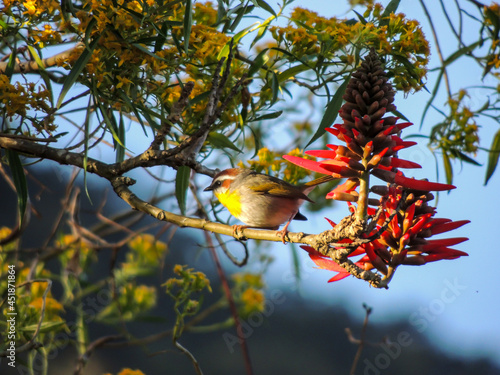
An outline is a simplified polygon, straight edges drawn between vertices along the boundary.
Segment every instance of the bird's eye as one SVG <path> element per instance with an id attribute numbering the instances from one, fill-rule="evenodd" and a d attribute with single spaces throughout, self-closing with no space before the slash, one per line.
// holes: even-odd
<path id="1" fill-rule="evenodd" d="M 217 188 L 221 186 L 222 184 L 222 182 L 220 181 L 216 181 L 214 184 L 214 188 Z"/>

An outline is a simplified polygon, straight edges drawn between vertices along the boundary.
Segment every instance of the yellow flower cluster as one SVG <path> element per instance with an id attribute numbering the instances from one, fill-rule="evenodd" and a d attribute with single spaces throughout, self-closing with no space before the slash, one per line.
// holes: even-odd
<path id="1" fill-rule="evenodd" d="M 191 268 L 187 268 L 187 266 L 176 264 L 173 270 L 176 275 L 180 276 L 180 278 L 171 278 L 166 281 L 164 285 L 169 292 L 170 292 L 177 288 L 185 291 L 194 292 L 198 292 L 206 288 L 207 290 L 211 292 L 210 280 L 206 276 L 203 272 L 195 271 Z"/>
<path id="2" fill-rule="evenodd" d="M 16 0 L 4 0 L 4 4 L 6 13 L 16 6 L 20 7 L 22 14 L 27 16 L 31 19 L 44 17 L 55 14 L 60 13 L 60 2 L 55 0 L 24 0 L 20 1 Z"/>
<path id="3" fill-rule="evenodd" d="M 256 311 L 260 312 L 264 310 L 265 296 L 262 290 L 258 290 L 249 286 L 242 294 L 241 297 L 241 301 L 244 307 L 244 315 L 247 315 L 252 312 Z"/>
<path id="4" fill-rule="evenodd" d="M 254 312 L 263 312 L 265 305 L 265 295 L 263 291 L 265 285 L 261 274 L 243 273 L 237 273 L 232 276 L 234 282 L 234 286 L 232 289 L 235 300 L 240 306 L 240 313 L 243 318 L 246 318 L 250 314 Z"/>
<path id="5" fill-rule="evenodd" d="M 132 281 L 121 286 L 118 290 L 119 293 L 117 302 L 118 306 L 114 303 L 108 306 L 99 314 L 101 318 L 106 318 L 109 316 L 120 316 L 127 321 L 133 320 L 136 316 L 154 307 L 156 304 L 157 297 L 155 288 L 144 285 L 137 285 Z"/>
<path id="6" fill-rule="evenodd" d="M 128 245 L 131 251 L 127 252 L 124 267 L 156 267 L 162 259 L 167 249 L 167 245 L 150 234 L 140 234 L 130 241 Z"/>
<path id="7" fill-rule="evenodd" d="M 61 33 L 57 30 L 53 29 L 51 25 L 46 24 L 42 30 L 35 29 L 31 30 L 30 36 L 34 39 L 35 43 L 41 48 L 51 45 L 56 45 L 62 42 L 62 38 Z"/>
<path id="8" fill-rule="evenodd" d="M 129 368 L 124 368 L 117 374 L 120 375 L 146 375 L 140 370 L 133 370 Z M 111 373 L 107 373 L 103 375 L 112 375 Z"/>
<path id="9" fill-rule="evenodd" d="M 44 84 L 36 84 L 32 82 L 27 82 L 22 85 L 19 81 L 12 85 L 6 75 L 0 75 L 0 102 L 2 105 L 0 111 L 4 111 L 5 115 L 11 120 L 16 116 L 24 117 L 28 116 L 30 110 L 39 111 L 46 113 L 50 113 L 50 92 Z M 54 129 L 50 124 L 51 121 L 46 122 L 42 125 L 34 120 L 33 124 L 39 132 L 42 130 L 42 126 L 49 131 Z M 50 116 L 49 120 L 53 119 Z"/>
<path id="10" fill-rule="evenodd" d="M 447 149 L 450 145 L 454 147 L 469 153 L 476 153 L 479 145 L 479 137 L 478 132 L 479 128 L 474 119 L 474 112 L 463 102 L 468 96 L 467 90 L 460 90 L 457 95 L 449 99 L 447 103 L 451 112 L 450 117 L 453 122 L 453 126 L 449 129 L 449 134 L 441 139 L 441 142 L 447 143 L 442 147 Z"/>
<path id="11" fill-rule="evenodd" d="M 22 320 L 19 326 L 28 327 L 33 327 L 33 332 L 40 319 L 43 310 L 44 313 L 44 324 L 50 323 L 53 330 L 64 329 L 65 325 L 64 320 L 60 315 L 64 310 L 63 305 L 53 297 L 51 289 L 47 291 L 48 285 L 48 281 L 35 281 L 20 288 L 19 285 L 24 284 L 28 279 L 53 279 L 51 273 L 43 268 L 44 264 L 39 265 L 32 276 L 30 268 L 20 268 L 23 264 L 19 264 L 16 268 L 16 283 L 18 286 L 16 289 L 18 314 Z M 45 310 L 42 309 L 45 302 Z"/>
<path id="12" fill-rule="evenodd" d="M 350 64 L 354 63 L 356 53 L 360 46 L 374 47 L 383 54 L 391 55 L 396 54 L 409 61 L 413 68 L 413 74 L 409 74 L 406 66 L 397 60 L 393 62 L 392 72 L 394 76 L 395 85 L 400 89 L 407 91 L 412 89 L 419 90 L 422 86 L 421 80 L 426 74 L 426 67 L 430 50 L 424 35 L 417 21 L 408 19 L 402 14 L 392 14 L 387 18 L 382 19 L 383 9 L 380 4 L 373 4 L 365 14 L 367 22 L 351 22 L 333 17 L 328 19 L 304 8 L 295 8 L 291 14 L 289 24 L 284 27 L 272 26 L 270 30 L 278 46 L 285 49 L 298 58 L 315 57 L 319 54 L 326 59 L 339 59 Z"/>
<path id="13" fill-rule="evenodd" d="M 217 20 L 217 11 L 214 5 L 211 1 L 208 1 L 204 3 L 196 3 L 194 9 L 193 19 L 197 21 L 197 23 L 206 25 L 211 26 L 215 24 Z"/>
<path id="14" fill-rule="evenodd" d="M 218 31 L 212 27 L 202 24 L 198 24 L 192 26 L 190 38 L 190 47 L 194 52 L 194 56 L 201 65 L 204 65 L 216 62 L 218 53 L 226 44 L 231 38 L 225 34 Z"/>
<path id="15" fill-rule="evenodd" d="M 63 250 L 59 258 L 64 268 L 67 268 L 70 262 L 77 260 L 76 264 L 82 269 L 86 269 L 89 264 L 94 261 L 97 260 L 97 256 L 94 250 L 90 248 L 89 244 L 82 239 L 74 236 L 74 235 L 69 234 L 67 235 L 62 235 L 58 240 L 58 247 Z"/>

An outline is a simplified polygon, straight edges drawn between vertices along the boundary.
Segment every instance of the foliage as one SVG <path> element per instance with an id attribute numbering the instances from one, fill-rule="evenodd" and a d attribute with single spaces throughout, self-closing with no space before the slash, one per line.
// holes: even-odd
<path id="1" fill-rule="evenodd" d="M 394 88 L 406 96 L 427 89 L 432 92 L 423 118 L 432 109 L 444 116 L 427 137 L 431 147 L 442 154 L 448 184 L 452 183 L 452 159 L 476 164 L 475 153 L 485 149 L 489 154 L 485 182 L 494 174 L 500 153 L 500 130 L 490 146 L 480 143 L 480 127 L 486 118 L 497 124 L 498 84 L 480 85 L 487 92 L 479 109 L 469 103 L 472 87 L 451 91 L 449 68 L 453 62 L 470 57 L 482 70 L 485 81 L 499 78 L 499 5 L 482 6 L 478 2 L 474 13 L 462 11 L 459 16 L 476 22 L 477 41 L 464 40 L 465 31 L 449 22 L 459 46 L 449 57 L 441 56 L 435 87 L 428 87 L 429 44 L 419 22 L 397 12 L 399 1 L 391 0 L 386 7 L 372 1 L 353 1 L 352 18 L 327 17 L 284 1 L 277 7 L 263 0 L 202 2 L 186 0 L 61 0 L 4 0 L 0 20 L 0 122 L 1 174 L 18 196 L 18 221 L 0 231 L 0 293 L 8 293 L 8 265 L 16 265 L 17 350 L 32 370 L 37 356 L 43 359 L 40 373 L 47 372 L 49 354 L 65 349 L 56 336 L 64 335 L 79 354 L 75 373 L 81 373 L 94 350 L 119 340 L 126 345 L 140 345 L 150 338 L 132 337 L 127 324 L 139 320 L 157 321 L 158 317 L 148 315 L 165 292 L 173 299 L 175 319 L 164 335 L 172 338 L 175 346 L 192 360 L 196 370 L 201 371 L 193 355 L 179 343 L 182 333 L 235 327 L 242 338 L 240 320 L 265 310 L 263 273 L 240 272 L 228 280 L 219 272 L 224 291 L 214 291 L 216 301 L 205 307 L 204 294 L 211 289 L 207 276 L 186 266 L 174 266 L 165 259 L 178 250 L 169 247 L 177 225 L 205 229 L 207 242 L 213 249 L 211 230 L 219 246 L 228 253 L 222 234 L 235 235 L 231 227 L 206 220 L 210 218 L 225 222 L 220 205 L 210 205 L 206 196 L 201 196 L 198 175 L 214 176 L 216 169 L 231 165 L 245 166 L 298 184 L 314 173 L 282 160 L 284 153 L 315 163 L 317 155 L 303 155 L 303 149 L 313 142 L 327 148 L 325 129 L 331 129 L 348 89 L 348 83 L 370 49 L 375 49 Z M 46 165 L 47 158 L 61 165 L 70 165 L 77 171 L 68 182 L 60 213 L 34 257 L 23 244 L 31 214 L 36 214 L 36 199 L 26 187 L 32 159 Z M 88 195 L 98 206 L 94 213 L 99 223 L 91 227 L 79 219 L 78 202 L 81 196 L 74 181 L 81 170 L 85 179 L 90 172 L 109 184 L 115 194 L 136 211 L 108 214 L 103 211 L 105 197 Z M 380 216 L 379 230 L 387 218 L 395 241 L 422 218 L 405 192 L 394 188 L 386 202 L 387 216 Z M 89 340 L 88 327 L 95 322 L 114 326 L 120 335 Z M 387 261 L 387 253 L 366 247 L 370 265 L 385 275 L 379 260 Z M 202 327 L 207 316 L 230 307 L 231 318 Z M 162 289 L 147 276 L 158 276 L 164 269 L 175 272 Z M 274 233 L 246 230 L 244 235 L 259 240 L 278 240 Z M 105 253 L 112 255 L 108 273 L 94 274 Z M 152 193 L 147 202 L 130 190 L 133 184 Z M 435 102 L 444 80 L 448 99 L 444 107 Z M 390 257 L 403 250 L 382 236 L 388 241 Z M 155 225 L 139 222 L 146 214 L 155 217 Z M 411 247 L 410 256 L 429 256 L 415 247 Z M 358 218 L 365 220 L 371 212 L 364 206 Z M 5 357 L 8 341 L 0 343 L 0 354 Z M 9 305 L 3 301 L 0 308 L 4 314 Z M 241 338 L 242 355 L 249 355 Z M 247 263 L 248 251 L 245 243 L 246 256 L 238 265 Z M 142 372 L 124 368 L 123 374 Z M 52 292 L 55 283 L 61 295 Z M 325 256 L 309 251 L 319 259 Z M 211 255 L 218 265 L 216 251 Z M 401 200 L 409 205 L 397 207 Z"/>

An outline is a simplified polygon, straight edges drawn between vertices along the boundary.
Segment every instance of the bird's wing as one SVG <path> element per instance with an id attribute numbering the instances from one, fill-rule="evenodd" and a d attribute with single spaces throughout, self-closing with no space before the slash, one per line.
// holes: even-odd
<path id="1" fill-rule="evenodd" d="M 251 186 L 250 189 L 259 194 L 265 194 L 285 198 L 290 198 L 301 199 L 313 202 L 309 197 L 297 188 L 291 185 L 289 186 L 283 184 L 279 184 L 272 182 L 258 185 Z"/>

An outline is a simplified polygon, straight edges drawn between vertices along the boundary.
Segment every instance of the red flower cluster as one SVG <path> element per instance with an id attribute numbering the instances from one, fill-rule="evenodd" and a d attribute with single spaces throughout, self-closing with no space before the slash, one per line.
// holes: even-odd
<path id="1" fill-rule="evenodd" d="M 426 203 L 434 198 L 429 191 L 453 190 L 454 186 L 405 177 L 399 168 L 421 168 L 417 163 L 397 158 L 397 151 L 417 144 L 400 139 L 400 133 L 412 123 L 397 123 L 398 118 L 393 116 L 384 117 L 387 111 L 395 111 L 394 91 L 386 76 L 376 53 L 372 50 L 352 77 L 343 96 L 345 103 L 338 113 L 344 122 L 326 130 L 346 145 L 327 145 L 329 150 L 306 151 L 306 154 L 326 159 L 322 161 L 313 161 L 289 155 L 283 156 L 286 160 L 313 171 L 348 179 L 328 194 L 327 198 L 349 202 L 350 207 L 355 209 L 355 215 L 362 220 L 376 212 L 367 205 L 379 206 L 383 209 L 372 233 L 364 233 L 365 239 L 374 239 L 359 246 L 350 256 L 364 255 L 356 264 L 366 270 L 375 269 L 390 278 L 398 265 L 419 265 L 443 259 L 454 259 L 468 254 L 448 247 L 466 241 L 467 237 L 436 240 L 428 240 L 431 236 L 457 228 L 469 222 L 434 218 L 435 209 Z M 337 281 L 349 275 L 344 269 L 312 248 L 304 246 L 313 261 L 320 267 L 339 272 L 329 281 Z M 387 186 L 370 186 L 371 175 L 386 182 Z M 381 195 L 380 199 L 368 198 L 369 192 Z M 356 202 L 355 208 L 351 202 Z"/>

